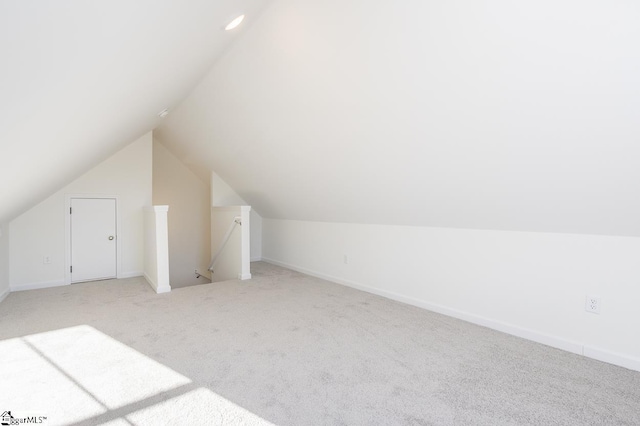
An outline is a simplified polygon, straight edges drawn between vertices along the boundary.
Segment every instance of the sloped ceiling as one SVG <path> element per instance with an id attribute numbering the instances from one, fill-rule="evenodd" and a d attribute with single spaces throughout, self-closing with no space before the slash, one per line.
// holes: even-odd
<path id="1" fill-rule="evenodd" d="M 173 107 L 189 93 L 231 41 L 242 33 L 243 27 L 232 33 L 223 31 L 222 27 L 240 12 L 246 12 L 249 25 L 267 0 L 93 0 L 2 0 L 0 7 L 0 223 L 13 218 L 119 149 L 155 127 L 159 123 L 158 111 Z"/>
<path id="2" fill-rule="evenodd" d="M 527 3 L 507 0 L 456 1 L 276 0 L 235 46 L 222 57 L 188 99 L 162 123 L 156 134 L 164 144 L 204 177 L 212 168 L 266 218 L 640 236 L 640 2 L 545 0 Z"/>

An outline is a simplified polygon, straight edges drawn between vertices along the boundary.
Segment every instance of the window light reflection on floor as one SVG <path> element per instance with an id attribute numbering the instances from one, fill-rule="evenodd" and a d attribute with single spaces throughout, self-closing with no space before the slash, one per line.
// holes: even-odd
<path id="1" fill-rule="evenodd" d="M 46 416 L 48 425 L 93 424 L 123 425 L 165 424 L 246 424 L 265 425 L 270 423 L 206 388 L 198 387 L 188 378 L 89 326 L 84 325 L 0 341 L 0 379 L 2 383 L 2 411 L 10 410 L 14 417 Z"/>

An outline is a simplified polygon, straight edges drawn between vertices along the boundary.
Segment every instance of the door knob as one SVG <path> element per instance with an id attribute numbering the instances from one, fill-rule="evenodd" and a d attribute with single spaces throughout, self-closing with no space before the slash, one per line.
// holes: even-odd
<path id="1" fill-rule="evenodd" d="M 114 240 L 114 236 L 109 236 L 109 238 L 107 238 L 111 241 Z"/>

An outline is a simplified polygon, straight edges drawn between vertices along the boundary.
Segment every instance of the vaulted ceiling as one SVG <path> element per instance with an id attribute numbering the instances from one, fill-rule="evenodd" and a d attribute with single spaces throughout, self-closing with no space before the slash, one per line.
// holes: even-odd
<path id="1" fill-rule="evenodd" d="M 640 2 L 625 1 L 543 0 L 529 3 L 506 0 L 454 1 L 280 0 L 273 3 L 254 26 L 217 63 L 190 96 L 157 130 L 160 140 L 202 175 L 212 168 L 265 217 L 287 219 L 640 236 Z"/>
<path id="2" fill-rule="evenodd" d="M 0 223 L 12 218 L 44 198 L 128 143 L 157 126 L 159 122 L 158 113 L 165 108 L 175 107 L 193 88 L 224 50 L 258 15 L 267 0 L 60 0 L 3 0 L 0 4 L 0 181 Z M 241 11 L 248 15 L 246 25 L 233 32 L 224 32 L 222 27 Z"/>
<path id="3" fill-rule="evenodd" d="M 138 1 L 9 1 L 0 2 L 0 52 L 4 66 L 0 67 L 0 222 L 16 215 L 141 134 L 159 125 L 156 133 L 161 142 L 206 180 L 213 169 L 265 217 L 309 220 L 640 236 L 640 25 L 640 3 L 631 1 L 541 0 L 533 3 L 498 0 L 314 1 L 310 0 Z M 239 10 L 247 13 L 247 25 L 234 35 L 219 30 Z M 167 106 L 173 110 L 161 123 L 156 114 Z"/>

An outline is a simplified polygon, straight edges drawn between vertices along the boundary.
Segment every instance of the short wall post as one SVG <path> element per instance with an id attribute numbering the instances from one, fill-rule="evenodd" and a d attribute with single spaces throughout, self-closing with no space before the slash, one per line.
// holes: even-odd
<path id="1" fill-rule="evenodd" d="M 169 279 L 169 260 L 168 237 L 168 214 L 169 206 L 163 205 L 148 208 L 145 212 L 145 248 L 144 277 L 154 290 L 158 293 L 165 293 L 171 291 Z"/>

